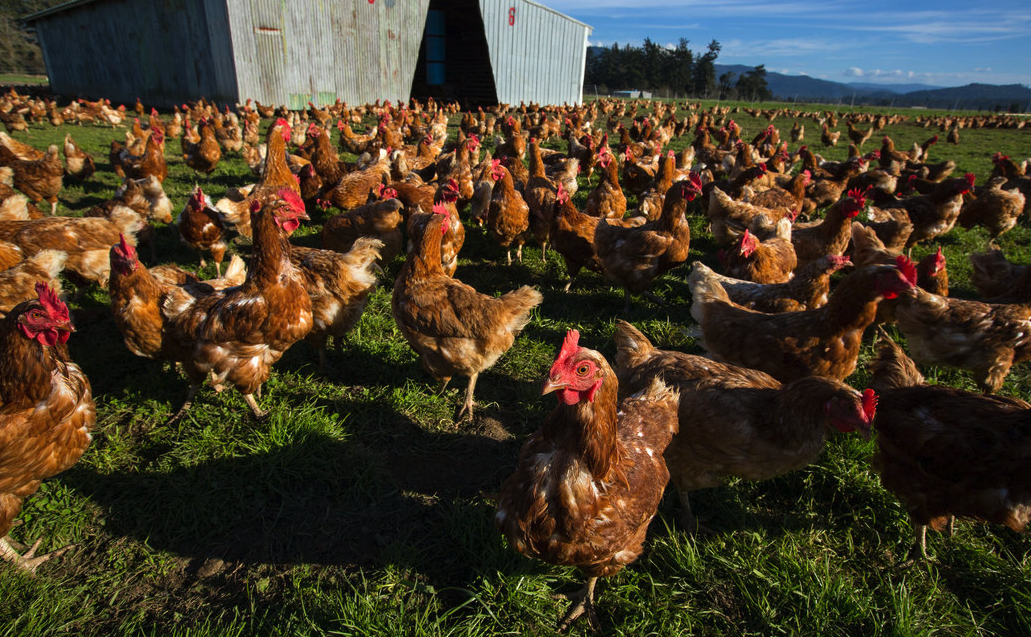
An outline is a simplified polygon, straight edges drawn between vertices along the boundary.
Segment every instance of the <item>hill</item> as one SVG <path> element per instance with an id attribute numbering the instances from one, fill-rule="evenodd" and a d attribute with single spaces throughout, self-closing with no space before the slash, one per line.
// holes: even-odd
<path id="1" fill-rule="evenodd" d="M 818 79 L 803 75 L 789 75 L 767 71 L 766 78 L 770 90 L 776 98 L 788 101 L 854 102 L 858 104 L 932 107 L 947 108 L 1006 110 L 1014 106 L 1019 110 L 1031 110 L 1031 88 L 1020 84 L 1006 85 L 972 84 L 960 87 L 938 87 L 915 84 L 842 83 Z M 739 76 L 754 68 L 746 65 L 725 65 L 715 64 L 717 77 L 729 71 Z"/>

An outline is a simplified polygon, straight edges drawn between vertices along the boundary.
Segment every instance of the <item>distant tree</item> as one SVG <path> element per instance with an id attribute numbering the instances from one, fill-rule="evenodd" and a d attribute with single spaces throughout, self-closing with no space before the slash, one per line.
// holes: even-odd
<path id="1" fill-rule="evenodd" d="M 772 94 L 769 89 L 766 78 L 766 70 L 764 65 L 760 65 L 747 72 L 739 78 L 736 85 L 739 95 L 746 99 L 754 101 L 756 100 L 761 101 L 771 98 Z"/>
<path id="2" fill-rule="evenodd" d="M 714 39 L 709 44 L 706 52 L 695 62 L 692 77 L 694 94 L 698 97 L 705 97 L 711 94 L 716 88 L 716 77 L 714 64 L 721 49 L 719 42 Z"/>
<path id="3" fill-rule="evenodd" d="M 734 79 L 736 73 L 728 71 L 719 76 L 719 96 L 720 100 L 729 98 L 734 87 Z"/>

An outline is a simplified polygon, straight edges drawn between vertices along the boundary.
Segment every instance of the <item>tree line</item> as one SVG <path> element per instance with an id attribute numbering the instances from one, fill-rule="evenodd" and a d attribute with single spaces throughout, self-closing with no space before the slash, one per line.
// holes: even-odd
<path id="1" fill-rule="evenodd" d="M 681 38 L 675 47 L 661 46 L 647 37 L 641 46 L 612 44 L 608 47 L 588 47 L 586 61 L 584 86 L 586 93 L 596 92 L 605 94 L 623 90 L 648 90 L 656 96 L 759 100 L 770 99 L 772 95 L 767 85 L 765 66 L 760 65 L 740 76 L 730 71 L 716 77 L 715 62 L 721 50 L 721 44 L 715 39 L 709 43 L 705 52 L 698 56 L 688 48 L 688 39 Z"/>

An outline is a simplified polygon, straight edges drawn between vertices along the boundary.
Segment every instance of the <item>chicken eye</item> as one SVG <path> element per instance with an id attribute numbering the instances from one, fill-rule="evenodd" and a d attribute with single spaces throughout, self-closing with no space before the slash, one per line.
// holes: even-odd
<path id="1" fill-rule="evenodd" d="M 585 362 L 579 365 L 576 370 L 576 373 L 581 376 L 586 376 L 590 371 L 590 365 Z"/>

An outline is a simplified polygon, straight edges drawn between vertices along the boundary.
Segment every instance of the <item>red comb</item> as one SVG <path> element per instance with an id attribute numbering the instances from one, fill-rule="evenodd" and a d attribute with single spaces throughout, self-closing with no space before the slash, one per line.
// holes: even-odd
<path id="1" fill-rule="evenodd" d="M 35 290 L 41 303 L 48 312 L 56 318 L 67 320 L 69 319 L 69 312 L 67 307 L 52 288 L 46 282 L 38 281 L 35 286 Z"/>
<path id="2" fill-rule="evenodd" d="M 556 364 L 560 361 L 565 360 L 573 356 L 579 350 L 578 342 L 580 334 L 577 330 L 572 329 L 567 332 L 565 337 L 558 356 L 556 360 Z"/>
<path id="3" fill-rule="evenodd" d="M 914 262 L 904 255 L 899 255 L 896 259 L 896 266 L 902 274 L 903 276 L 910 284 L 915 286 L 917 281 L 917 271 Z"/>
<path id="4" fill-rule="evenodd" d="M 295 213 L 299 214 L 304 213 L 305 209 L 304 203 L 299 194 L 291 189 L 287 188 L 282 188 L 277 191 L 277 196 L 283 200 Z"/>
<path id="5" fill-rule="evenodd" d="M 973 173 L 965 173 L 964 177 L 970 186 L 973 187 L 976 180 L 976 175 Z"/>
<path id="6" fill-rule="evenodd" d="M 862 408 L 867 422 L 870 423 L 875 416 L 878 399 L 878 397 L 873 389 L 867 388 L 862 395 Z"/>

